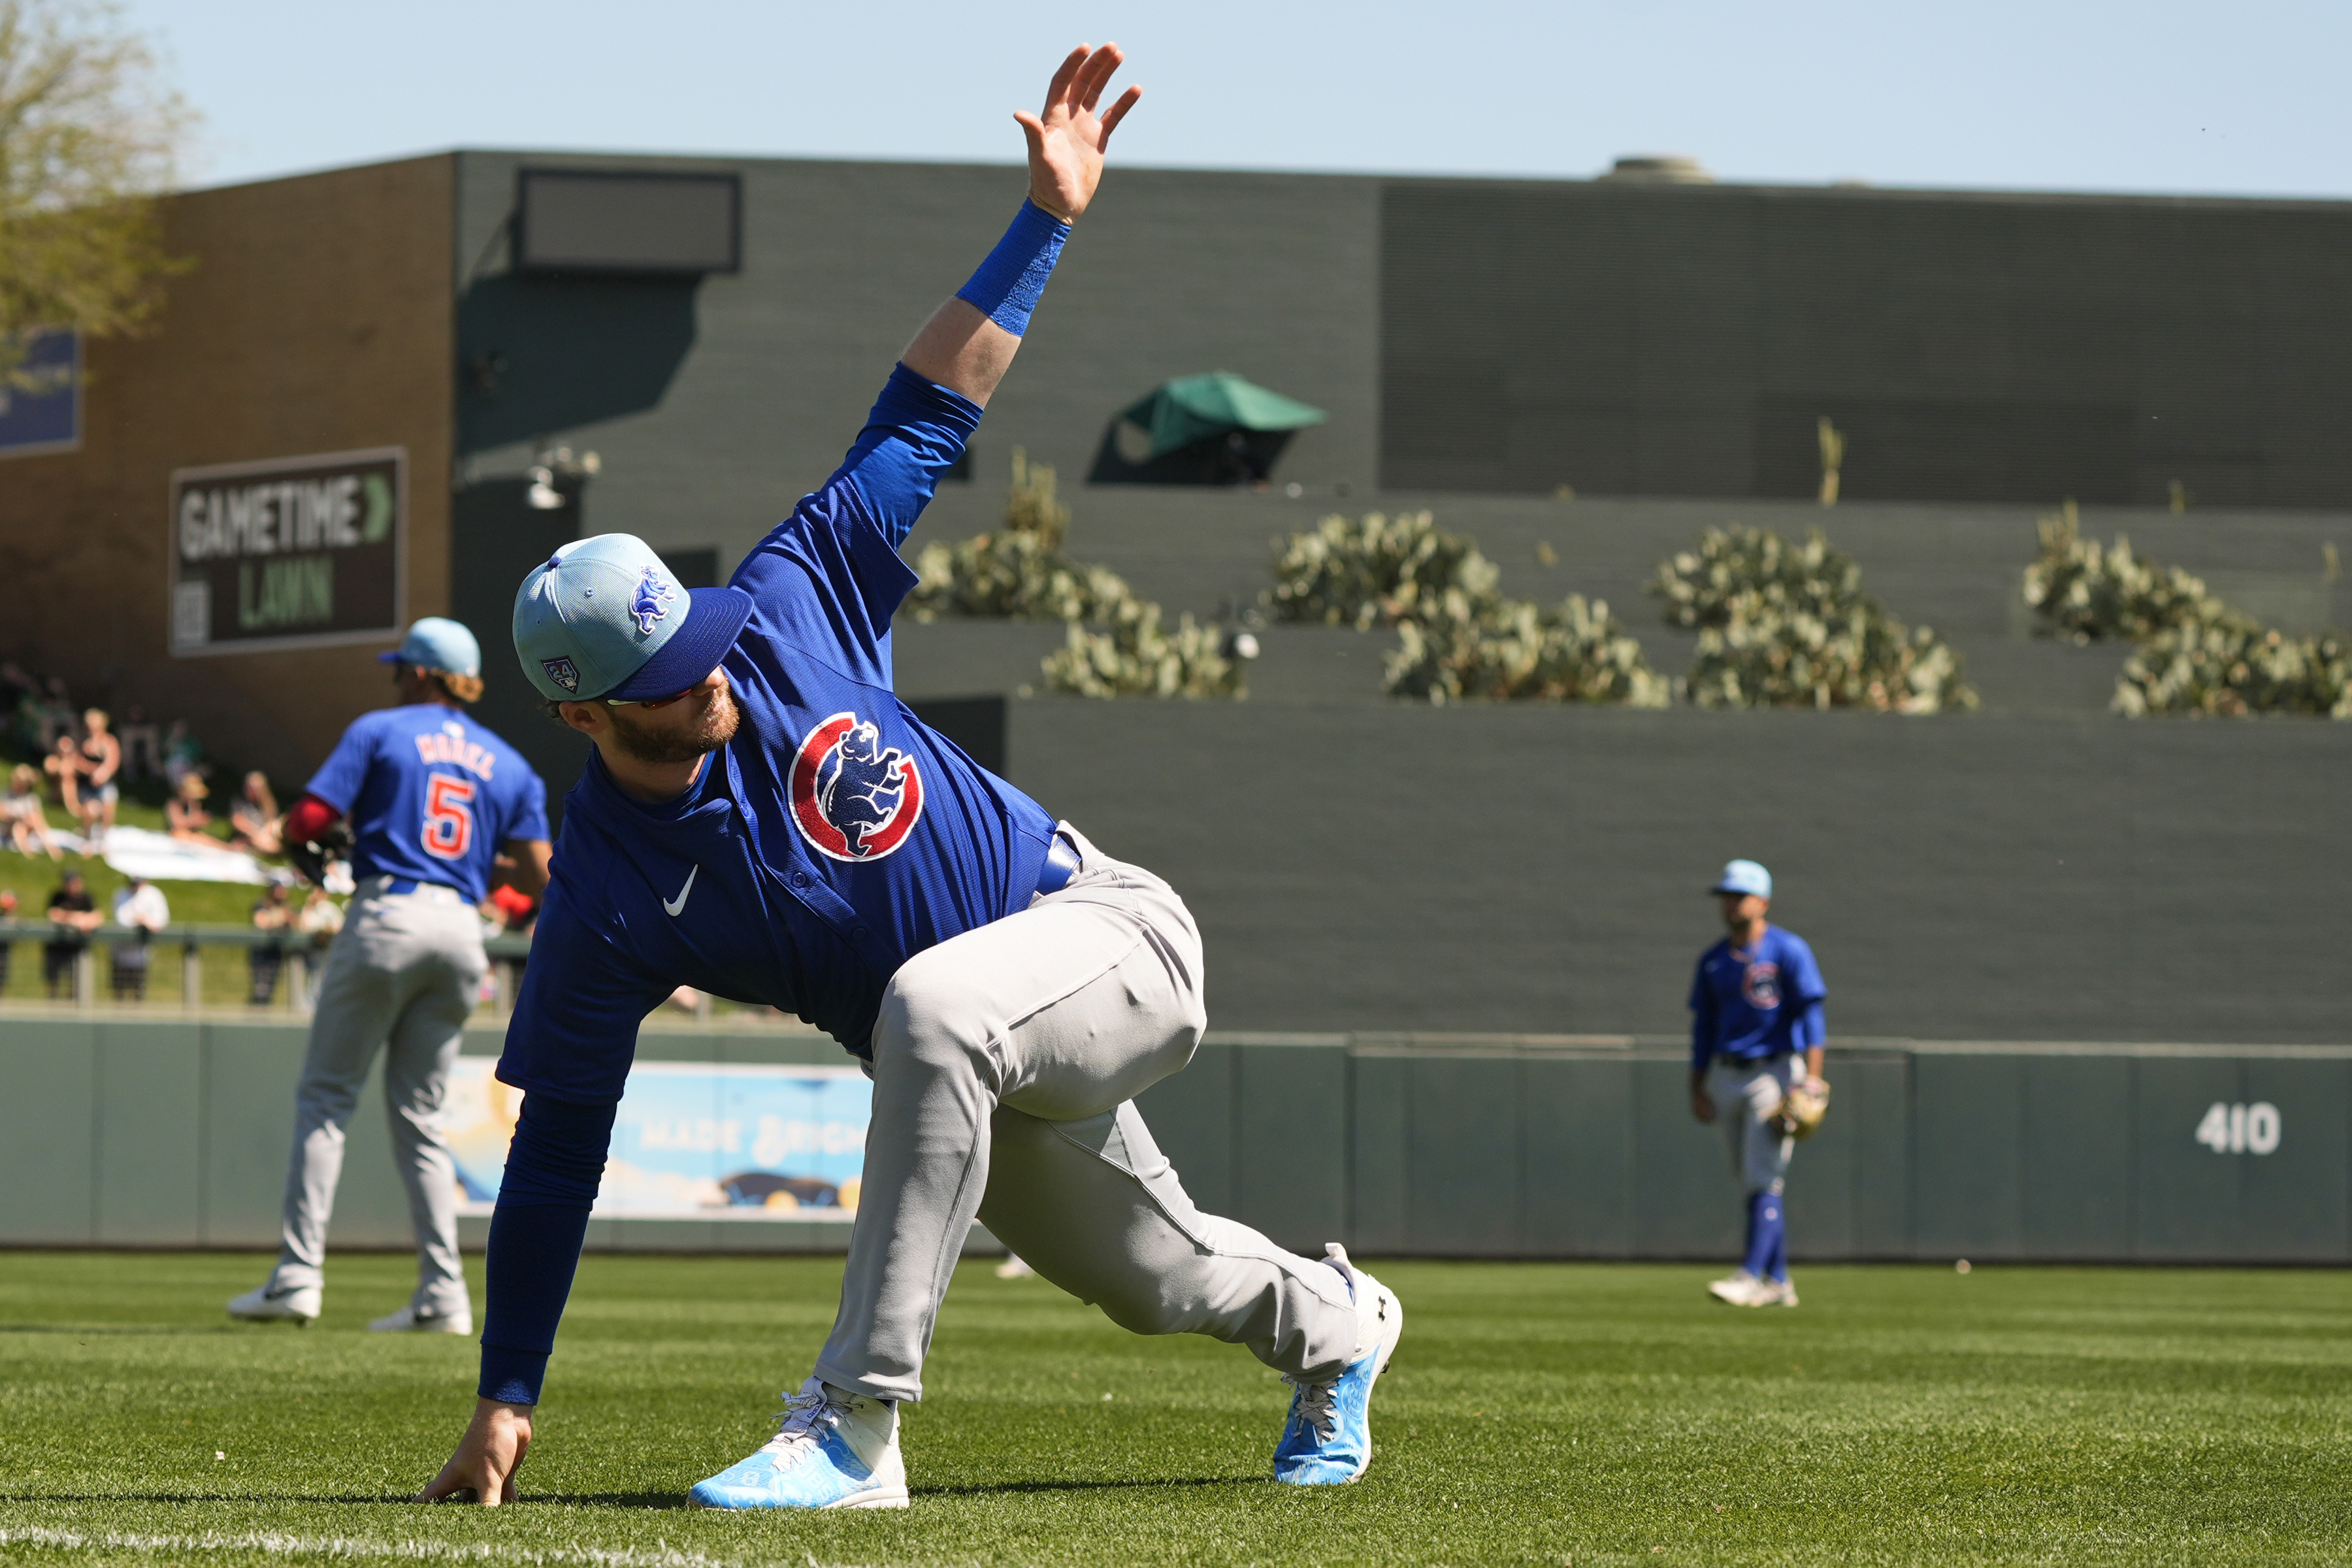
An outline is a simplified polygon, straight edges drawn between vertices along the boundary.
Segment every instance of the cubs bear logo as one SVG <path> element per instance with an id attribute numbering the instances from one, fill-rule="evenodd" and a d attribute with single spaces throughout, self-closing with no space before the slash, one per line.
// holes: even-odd
<path id="1" fill-rule="evenodd" d="M 1743 977 L 1742 994 L 1750 1006 L 1759 1011 L 1775 1010 L 1780 1004 L 1780 988 L 1778 964 L 1769 962 L 1759 962 L 1748 965 Z"/>
<path id="2" fill-rule="evenodd" d="M 920 816 L 923 804 L 922 782 L 916 761 L 901 750 L 883 745 L 877 724 L 843 711 L 816 725 L 802 742 L 793 763 L 789 784 L 790 805 L 794 823 L 808 844 L 831 858 L 853 863 L 886 857 L 902 845 Z"/>
<path id="3" fill-rule="evenodd" d="M 638 620 L 641 636 L 651 636 L 657 623 L 666 617 L 668 605 L 676 599 L 675 591 L 649 566 L 643 570 L 629 610 Z"/>

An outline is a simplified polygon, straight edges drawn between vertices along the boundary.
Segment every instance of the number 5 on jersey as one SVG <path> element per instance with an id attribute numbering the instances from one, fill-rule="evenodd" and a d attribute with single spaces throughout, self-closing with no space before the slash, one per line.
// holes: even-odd
<path id="1" fill-rule="evenodd" d="M 429 777 L 425 815 L 420 843 L 426 854 L 447 860 L 463 859 L 470 847 L 473 831 L 471 805 L 476 795 L 476 784 L 471 780 L 436 774 Z"/>

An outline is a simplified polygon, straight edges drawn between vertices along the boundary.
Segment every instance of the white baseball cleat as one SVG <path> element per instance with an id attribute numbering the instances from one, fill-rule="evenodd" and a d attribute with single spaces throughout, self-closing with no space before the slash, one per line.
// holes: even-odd
<path id="1" fill-rule="evenodd" d="M 446 1314 L 422 1313 L 411 1305 L 368 1323 L 369 1330 L 377 1332 L 415 1332 L 469 1335 L 474 1331 L 469 1307 L 457 1312 Z"/>
<path id="2" fill-rule="evenodd" d="M 226 1306 L 229 1315 L 236 1320 L 253 1321 L 289 1321 L 306 1326 L 320 1315 L 323 1287 L 312 1286 L 278 1287 L 274 1279 L 253 1290 L 230 1300 Z"/>
<path id="3" fill-rule="evenodd" d="M 1772 1300 L 1767 1304 L 1793 1308 L 1799 1305 L 1799 1298 L 1791 1280 L 1783 1279 L 1775 1281 L 1767 1281 L 1774 1293 Z"/>
<path id="4" fill-rule="evenodd" d="M 1734 1306 L 1757 1307 L 1777 1303 L 1782 1288 L 1769 1280 L 1759 1279 L 1742 1268 L 1723 1279 L 1710 1282 L 1706 1289 L 1718 1300 Z"/>
<path id="5" fill-rule="evenodd" d="M 910 1506 L 905 1469 L 898 1448 L 896 1404 L 842 1390 L 812 1377 L 787 1402 L 778 1435 L 749 1458 L 695 1486 L 688 1494 L 688 1507 L 726 1510 L 809 1509 L 903 1509 Z"/>

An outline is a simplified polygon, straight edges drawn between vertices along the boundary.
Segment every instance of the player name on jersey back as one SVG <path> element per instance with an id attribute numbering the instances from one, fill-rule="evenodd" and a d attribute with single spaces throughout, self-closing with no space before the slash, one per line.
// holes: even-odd
<path id="1" fill-rule="evenodd" d="M 458 765 L 486 780 L 493 778 L 497 754 L 473 740 L 442 731 L 415 734 L 414 741 L 422 761 L 427 763 L 444 763 Z"/>

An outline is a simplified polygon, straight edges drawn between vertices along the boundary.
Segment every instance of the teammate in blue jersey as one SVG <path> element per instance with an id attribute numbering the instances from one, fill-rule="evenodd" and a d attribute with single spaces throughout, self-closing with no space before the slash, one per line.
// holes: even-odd
<path id="1" fill-rule="evenodd" d="M 516 603 L 518 656 L 559 719 L 591 742 L 498 1075 L 525 1093 L 490 1231 L 482 1365 L 474 1419 L 426 1497 L 512 1498 L 642 1017 L 678 984 L 797 1013 L 866 1062 L 875 1084 L 860 1198 L 836 1322 L 771 1442 L 689 1492 L 696 1506 L 738 1509 L 907 1506 L 897 1406 L 915 1398 L 941 1296 L 975 1216 L 1049 1279 L 1138 1332 L 1200 1332 L 1244 1345 L 1296 1386 L 1274 1473 L 1297 1485 L 1352 1481 L 1370 1459 L 1367 1399 L 1402 1331 L 1396 1299 L 1335 1247 L 1310 1259 L 1194 1206 L 1136 1110 L 1133 1097 L 1189 1062 L 1204 1028 L 1201 936 L 1180 898 L 1154 874 L 1110 857 L 922 723 L 892 694 L 890 617 L 917 578 L 897 553 L 940 474 L 956 460 L 1020 343 L 1049 271 L 1100 179 L 1103 144 L 1138 92 L 1097 110 L 1121 55 L 1111 46 L 1066 58 L 1039 113 L 1018 116 L 1029 141 L 1030 194 L 1001 244 L 907 348 L 841 468 L 755 549 L 723 589 L 686 591 L 638 540 L 610 534 L 568 546 L 528 576 Z"/>
<path id="2" fill-rule="evenodd" d="M 377 1049 L 387 1047 L 384 1088 L 396 1164 L 407 1195 L 419 1253 L 419 1281 L 408 1305 L 371 1323 L 374 1330 L 471 1333 L 473 1320 L 455 1235 L 455 1163 L 438 1123 L 450 1068 L 487 967 L 479 915 L 499 855 L 509 855 L 516 885 L 530 892 L 545 884 L 550 850 L 543 784 L 519 754 L 464 711 L 482 692 L 478 643 L 466 626 L 436 616 L 417 620 L 398 649 L 387 655 L 403 702 L 355 720 L 286 819 L 287 844 L 312 844 L 348 816 L 356 891 L 324 971 L 299 1080 L 278 1268 L 261 1287 L 227 1303 L 231 1316 L 253 1321 L 316 1319 L 321 1309 L 325 1237 L 342 1161 L 345 1130 Z"/>
<path id="3" fill-rule="evenodd" d="M 1701 955 L 1688 1002 L 1694 1016 L 1691 1089 L 1693 1113 L 1702 1123 L 1720 1121 L 1747 1205 L 1747 1241 L 1742 1265 L 1730 1275 L 1708 1285 L 1713 1296 L 1733 1305 L 1795 1307 L 1799 1300 L 1787 1271 L 1782 1189 L 1794 1142 L 1781 1121 L 1782 1103 L 1800 1075 L 1821 1086 L 1825 1028 L 1822 1004 L 1827 994 L 1814 954 L 1801 937 L 1767 922 L 1773 886 L 1769 870 L 1753 860 L 1729 861 L 1711 891 L 1719 898 L 1728 936 Z"/>

